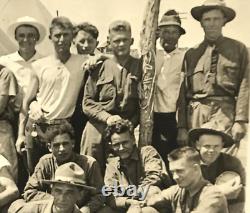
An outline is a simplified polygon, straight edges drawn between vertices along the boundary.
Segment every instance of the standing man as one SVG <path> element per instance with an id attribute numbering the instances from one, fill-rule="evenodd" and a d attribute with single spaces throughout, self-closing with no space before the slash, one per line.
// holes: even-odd
<path id="1" fill-rule="evenodd" d="M 185 30 L 181 26 L 181 22 L 180 18 L 178 14 L 175 10 L 168 10 L 163 16 L 159 24 L 159 31 L 160 43 L 163 49 L 163 51 L 158 50 L 156 57 L 156 88 L 154 104 L 154 121 L 153 132 L 152 145 L 160 154 L 164 160 L 167 165 L 167 155 L 173 150 L 178 147 L 176 140 L 177 136 L 176 106 L 182 79 L 181 78 L 181 69 L 185 52 L 183 49 L 178 48 L 178 41 L 183 34 L 185 34 Z"/>
<path id="2" fill-rule="evenodd" d="M 99 33 L 98 29 L 93 25 L 87 22 L 84 22 L 75 26 L 74 38 L 73 42 L 76 47 L 78 55 L 79 54 L 87 54 L 94 55 L 97 47 L 99 43 L 98 39 Z"/>
<path id="3" fill-rule="evenodd" d="M 109 42 L 113 52 L 113 58 L 107 60 L 91 73 L 86 84 L 83 102 L 83 112 L 90 118 L 84 129 L 81 144 L 81 153 L 92 156 L 97 159 L 104 173 L 105 170 L 105 150 L 103 140 L 103 134 L 106 127 L 114 122 L 123 118 L 131 121 L 135 128 L 138 124 L 139 120 L 139 107 L 138 86 L 141 76 L 141 65 L 140 60 L 130 56 L 130 47 L 133 43 L 133 39 L 131 33 L 131 27 L 129 23 L 125 21 L 114 21 L 109 28 Z"/>
<path id="4" fill-rule="evenodd" d="M 15 99 L 17 92 L 17 83 L 13 73 L 5 67 L 0 64 L 0 155 L 2 155 L 10 162 L 11 166 L 9 168 L 13 179 L 17 182 L 18 172 L 18 163 L 16 150 L 15 145 L 15 138 L 13 129 L 13 125 L 15 121 L 14 117 Z"/>
<path id="5" fill-rule="evenodd" d="M 99 32 L 97 28 L 93 25 L 89 23 L 85 22 L 79 24 L 74 27 L 74 37 L 73 42 L 77 50 L 77 53 L 81 55 L 94 55 L 99 52 L 96 48 L 98 44 L 99 43 L 97 39 L 98 39 Z M 83 130 L 87 122 L 87 117 L 83 112 L 82 107 L 82 103 L 84 92 L 84 88 L 89 74 L 90 73 L 86 72 L 83 78 L 83 82 L 77 101 L 75 110 L 71 120 L 72 120 L 72 125 L 74 126 L 76 139 L 75 151 L 80 152 L 80 144 Z"/>
<path id="6" fill-rule="evenodd" d="M 194 148 L 188 147 L 183 147 L 173 151 L 168 155 L 169 165 L 170 170 L 177 185 L 172 186 L 169 188 L 164 190 L 160 193 L 148 200 L 148 205 L 156 207 L 165 207 L 165 212 L 200 213 L 228 213 L 228 209 L 226 199 L 222 193 L 213 185 L 203 178 L 202 173 L 200 166 L 200 157 L 198 152 Z"/>
<path id="7" fill-rule="evenodd" d="M 204 31 L 205 35 L 203 42 L 195 47 L 188 50 L 185 56 L 184 66 L 185 76 L 185 81 L 182 86 L 180 98 L 180 109 L 179 132 L 178 139 L 183 142 L 186 138 L 188 128 L 198 128 L 203 124 L 207 122 L 213 122 L 219 124 L 223 132 L 231 134 L 235 142 L 239 142 L 244 136 L 246 132 L 245 123 L 248 123 L 248 110 L 249 94 L 248 77 L 250 69 L 248 51 L 244 44 L 240 42 L 223 36 L 222 29 L 227 23 L 233 20 L 236 14 L 234 10 L 226 6 L 223 0 L 206 0 L 203 5 L 192 8 L 191 13 L 194 18 L 199 21 Z"/>
<path id="8" fill-rule="evenodd" d="M 30 108 L 30 113 L 26 128 L 27 132 L 26 133 L 27 142 L 29 141 L 32 133 L 35 138 L 32 143 L 27 144 L 31 154 L 31 163 L 30 172 L 32 173 L 33 168 L 36 164 L 41 156 L 48 153 L 47 144 L 48 140 L 47 139 L 48 131 L 55 126 L 61 125 L 69 123 L 71 117 L 74 111 L 77 99 L 83 80 L 84 73 L 81 66 L 85 58 L 79 55 L 74 55 L 70 53 L 70 49 L 73 38 L 73 26 L 70 20 L 65 17 L 57 17 L 52 20 L 50 27 L 50 33 L 49 37 L 54 46 L 54 54 L 48 56 L 36 61 L 33 65 L 32 81 L 29 86 L 28 91 L 24 99 L 23 105 L 23 109 L 27 116 L 29 106 Z"/>
<path id="9" fill-rule="evenodd" d="M 11 54 L 4 56 L 0 58 L 0 63 L 5 66 L 13 72 L 17 80 L 18 86 L 18 94 L 16 102 L 17 102 L 19 106 L 20 111 L 24 96 L 27 92 L 28 87 L 30 83 L 32 69 L 31 64 L 38 59 L 42 57 L 35 49 L 36 45 L 42 42 L 46 34 L 46 30 L 44 26 L 35 19 L 28 16 L 18 18 L 18 19 L 8 27 L 8 34 L 14 37 L 18 44 L 18 50 Z M 24 113 L 21 111 L 19 115 L 18 130 L 18 136 L 16 144 L 17 151 L 20 153 L 21 151 L 21 147 L 24 143 L 25 139 L 23 129 L 24 129 L 25 117 Z"/>

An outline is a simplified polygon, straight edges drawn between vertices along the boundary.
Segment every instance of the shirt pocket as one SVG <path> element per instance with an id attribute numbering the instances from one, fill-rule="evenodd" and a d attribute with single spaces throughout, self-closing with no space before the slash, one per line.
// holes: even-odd
<path id="1" fill-rule="evenodd" d="M 104 102 L 106 102 L 112 100 L 116 97 L 116 88 L 114 84 L 114 81 L 112 76 L 111 76 L 107 78 L 100 78 L 97 82 L 97 88 L 99 92 L 99 101 Z"/>
<path id="2" fill-rule="evenodd" d="M 203 91 L 204 87 L 204 80 L 205 76 L 204 74 L 204 70 L 200 68 L 196 69 L 195 69 L 193 73 L 187 73 L 187 77 L 188 81 L 189 82 L 193 92 L 199 92 Z"/>
<path id="3" fill-rule="evenodd" d="M 230 89 L 234 89 L 238 86 L 237 85 L 239 74 L 239 67 L 237 64 L 237 63 L 229 61 L 230 60 L 224 59 L 226 60 L 222 60 L 219 65 L 219 70 L 217 73 L 217 83 L 225 88 Z"/>

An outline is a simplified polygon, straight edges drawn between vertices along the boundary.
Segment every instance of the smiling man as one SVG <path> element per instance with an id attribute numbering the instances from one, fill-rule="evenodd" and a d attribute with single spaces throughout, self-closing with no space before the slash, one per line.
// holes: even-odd
<path id="1" fill-rule="evenodd" d="M 222 31 L 223 27 L 235 18 L 236 12 L 231 8 L 227 7 L 223 0 L 206 0 L 203 5 L 192 8 L 191 13 L 194 18 L 199 21 L 205 34 L 202 43 L 188 50 L 185 56 L 183 68 L 185 73 L 185 80 L 182 86 L 180 99 L 179 135 L 178 139 L 182 141 L 187 139 L 187 129 L 198 128 L 203 124 L 209 122 L 216 122 L 223 127 L 222 131 L 232 136 L 236 143 L 240 141 L 245 136 L 246 132 L 245 124 L 248 120 L 249 88 L 248 84 L 250 67 L 249 62 L 248 51 L 245 45 L 240 42 L 230 38 L 223 36 Z"/>
<path id="2" fill-rule="evenodd" d="M 214 184 L 218 182 L 221 177 L 225 176 L 226 173 L 231 173 L 233 172 L 237 174 L 236 178 L 232 176 L 229 180 L 224 183 L 219 185 L 220 190 L 226 197 L 228 201 L 229 207 L 229 212 L 234 212 L 236 207 L 237 212 L 241 212 L 243 208 L 244 204 L 244 187 L 246 183 L 246 175 L 245 170 L 240 161 L 240 160 L 235 157 L 225 153 L 221 152 L 223 148 L 229 147 L 233 143 L 233 139 L 228 135 L 222 132 L 218 131 L 215 126 L 204 126 L 203 124 L 202 128 L 193 129 L 189 133 L 189 139 L 190 145 L 194 147 L 199 151 L 201 160 L 201 168 L 204 178 Z"/>
<path id="3" fill-rule="evenodd" d="M 171 152 L 174 149 L 178 147 L 176 140 L 177 136 L 176 106 L 182 80 L 181 75 L 181 70 L 184 57 L 185 53 L 185 50 L 178 47 L 178 42 L 181 36 L 185 34 L 185 30 L 181 27 L 181 20 L 178 13 L 174 10 L 168 10 L 162 17 L 159 24 L 159 36 L 161 46 L 164 51 L 158 50 L 156 54 L 156 89 L 154 99 L 154 117 L 152 145 L 158 151 L 165 162 L 168 166 L 167 159 L 167 154 Z"/>
<path id="4" fill-rule="evenodd" d="M 151 146 L 145 146 L 140 150 L 136 147 L 133 126 L 128 120 L 119 120 L 112 125 L 107 127 L 106 132 L 106 139 L 110 144 L 111 149 L 115 157 L 109 157 L 105 174 L 105 185 L 109 187 L 115 187 L 113 200 L 111 197 L 110 205 L 120 212 L 126 212 L 128 209 L 132 211 L 133 206 L 137 206 L 141 208 L 142 212 L 159 212 L 155 209 L 147 206 L 147 199 L 161 190 L 161 188 L 169 186 L 169 178 L 163 161 L 155 149 Z M 118 186 L 128 188 L 134 186 L 141 190 L 142 194 L 138 196 L 129 196 L 130 193 L 118 194 L 115 192 Z"/>

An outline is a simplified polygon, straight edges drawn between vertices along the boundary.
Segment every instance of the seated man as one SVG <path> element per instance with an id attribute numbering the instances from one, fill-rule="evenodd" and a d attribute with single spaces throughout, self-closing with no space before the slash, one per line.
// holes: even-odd
<path id="1" fill-rule="evenodd" d="M 22 209 L 17 212 L 21 213 L 53 213 L 77 213 L 86 212 L 80 210 L 76 205 L 80 197 L 87 198 L 88 191 L 96 189 L 95 188 L 87 186 L 87 180 L 86 174 L 81 167 L 79 167 L 76 163 L 70 162 L 57 167 L 53 180 L 41 180 L 43 184 L 51 185 L 51 191 L 52 197 L 47 200 L 41 200 L 30 202 L 24 205 Z M 85 207 L 89 208 L 88 207 L 87 203 L 84 203 Z"/>
<path id="2" fill-rule="evenodd" d="M 200 159 L 199 154 L 194 148 L 188 147 L 182 147 L 171 152 L 168 156 L 169 163 L 169 167 L 177 184 L 169 188 L 164 190 L 160 193 L 150 198 L 147 202 L 148 205 L 160 208 L 164 208 L 166 212 L 200 213 L 228 213 L 227 201 L 224 195 L 213 185 L 203 178 L 200 166 Z"/>
<path id="3" fill-rule="evenodd" d="M 189 140 L 192 146 L 196 148 L 199 151 L 201 159 L 201 166 L 203 177 L 211 182 L 211 183 L 216 184 L 218 177 L 222 177 L 224 172 L 234 172 L 238 174 L 241 178 L 233 178 L 225 183 L 219 186 L 220 189 L 226 197 L 228 201 L 229 205 L 229 210 L 233 208 L 234 204 L 244 201 L 244 190 L 242 190 L 242 184 L 245 185 L 246 177 L 245 170 L 242 165 L 239 159 L 226 153 L 222 153 L 221 150 L 224 148 L 230 147 L 233 143 L 233 139 L 228 135 L 222 132 L 216 130 L 216 128 L 206 128 L 203 126 L 205 128 L 200 128 L 194 129 L 189 132 Z"/>
<path id="4" fill-rule="evenodd" d="M 49 140 L 50 141 L 49 148 L 52 153 L 44 155 L 40 160 L 37 165 L 33 174 L 29 179 L 24 190 L 24 198 L 27 202 L 33 200 L 45 200 L 51 197 L 51 192 L 49 186 L 40 181 L 43 179 L 52 180 L 55 175 L 55 171 L 57 167 L 65 163 L 70 162 L 74 162 L 80 166 L 84 170 L 86 178 L 86 184 L 94 187 L 100 189 L 103 185 L 103 178 L 101 174 L 100 168 L 96 160 L 90 156 L 80 155 L 73 152 L 74 144 L 74 134 L 72 126 L 68 124 L 69 125 L 59 125 L 50 131 Z M 90 194 L 87 196 L 82 197 L 79 207 L 85 206 L 84 208 L 88 207 L 91 212 L 95 212 L 102 208 L 104 204 L 104 198 L 99 190 L 99 193 Z"/>
<path id="5" fill-rule="evenodd" d="M 13 179 L 12 175 L 10 171 L 11 165 L 7 159 L 3 156 L 0 153 L 0 212 L 2 213 L 7 212 L 7 208 L 9 204 L 15 200 L 19 195 L 18 189 Z"/>
<path id="6" fill-rule="evenodd" d="M 107 164 L 105 175 L 105 186 L 111 188 L 115 189 L 115 187 L 126 187 L 127 189 L 133 186 L 137 188 L 137 192 L 140 191 L 140 193 L 129 196 L 128 190 L 123 194 L 118 195 L 113 193 L 114 197 L 110 197 L 110 205 L 114 208 L 121 212 L 125 211 L 136 206 L 138 207 L 142 207 L 142 212 L 158 212 L 157 210 L 146 205 L 146 200 L 155 193 L 160 191 L 160 189 L 169 185 L 169 178 L 163 161 L 157 151 L 151 146 L 146 146 L 139 150 L 137 148 L 135 144 L 135 140 L 132 123 L 127 120 L 122 119 L 107 127 L 106 132 L 106 140 L 109 141 L 114 156 L 110 157 Z"/>

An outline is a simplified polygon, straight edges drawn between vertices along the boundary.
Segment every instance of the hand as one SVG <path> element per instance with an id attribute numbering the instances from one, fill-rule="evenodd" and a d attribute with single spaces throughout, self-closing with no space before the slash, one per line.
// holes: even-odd
<path id="1" fill-rule="evenodd" d="M 147 199 L 147 206 L 153 206 L 153 207 L 163 202 L 164 201 L 164 197 L 160 194 L 162 193 L 157 193 L 159 194 L 155 194 L 151 196 Z"/>
<path id="2" fill-rule="evenodd" d="M 108 124 L 106 125 L 110 125 L 109 126 L 113 124 L 117 121 L 123 119 L 118 115 L 113 115 L 109 117 L 106 122 Z"/>
<path id="3" fill-rule="evenodd" d="M 223 184 L 219 185 L 218 186 L 220 190 L 225 196 L 228 200 L 232 199 L 236 199 L 239 195 L 239 194 L 241 191 L 243 186 L 242 185 L 240 182 L 240 178 L 235 178 Z"/>
<path id="4" fill-rule="evenodd" d="M 34 120 L 36 121 L 41 120 L 44 116 L 43 110 L 42 110 L 40 105 L 39 105 L 37 101 L 33 101 L 30 105 L 29 117 Z"/>
<path id="5" fill-rule="evenodd" d="M 188 133 L 186 129 L 184 128 L 180 128 L 178 129 L 177 142 L 179 146 L 184 146 L 188 145 Z"/>
<path id="6" fill-rule="evenodd" d="M 23 135 L 19 135 L 16 142 L 16 149 L 19 154 L 21 154 L 22 150 L 25 146 L 25 136 Z"/>
<path id="7" fill-rule="evenodd" d="M 98 55 L 90 56 L 89 56 L 87 60 L 83 62 L 82 67 L 83 70 L 89 70 L 95 67 L 101 59 L 102 58 L 100 54 L 96 54 Z"/>
<path id="8" fill-rule="evenodd" d="M 81 208 L 80 211 L 82 213 L 91 213 L 90 208 L 87 206 L 85 206 Z"/>
<path id="9" fill-rule="evenodd" d="M 235 141 L 238 142 L 245 136 L 246 132 L 245 124 L 241 122 L 235 122 L 232 128 L 231 133 L 232 131 L 232 136 Z"/>

